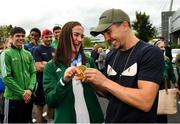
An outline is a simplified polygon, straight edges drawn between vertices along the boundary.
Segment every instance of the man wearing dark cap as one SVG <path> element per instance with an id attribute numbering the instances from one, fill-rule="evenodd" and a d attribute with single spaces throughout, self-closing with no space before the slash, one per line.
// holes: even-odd
<path id="1" fill-rule="evenodd" d="M 129 16 L 123 11 L 119 9 L 112 9 L 104 11 L 100 17 L 98 26 L 91 31 L 91 35 L 95 36 L 99 34 L 103 35 L 106 41 L 112 42 L 114 49 L 109 52 L 107 56 L 106 63 L 106 78 L 102 73 L 95 69 L 87 69 L 85 73 L 86 78 L 88 83 L 91 83 L 100 89 L 98 90 L 109 99 L 109 102 L 106 114 L 106 118 L 105 122 L 107 123 L 130 122 L 128 123 L 134 122 L 138 123 L 143 122 L 147 123 L 152 121 L 152 123 L 156 122 L 157 102 L 157 98 L 159 86 L 163 80 L 163 55 L 161 51 L 153 46 L 148 44 L 141 40 L 136 37 L 133 33 L 131 28 Z"/>

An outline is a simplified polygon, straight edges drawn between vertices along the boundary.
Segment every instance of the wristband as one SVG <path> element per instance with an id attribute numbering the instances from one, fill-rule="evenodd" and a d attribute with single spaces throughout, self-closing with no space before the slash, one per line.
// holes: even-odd
<path id="1" fill-rule="evenodd" d="M 60 78 L 60 81 L 59 81 L 62 86 L 65 86 L 66 83 L 69 83 L 62 78 Z"/>
<path id="2" fill-rule="evenodd" d="M 59 81 L 62 86 L 65 86 L 64 81 L 63 83 L 62 79 L 61 77 Z"/>

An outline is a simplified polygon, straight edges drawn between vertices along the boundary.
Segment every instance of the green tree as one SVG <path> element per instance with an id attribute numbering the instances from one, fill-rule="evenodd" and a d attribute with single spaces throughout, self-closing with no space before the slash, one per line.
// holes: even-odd
<path id="1" fill-rule="evenodd" d="M 0 42 L 4 42 L 7 37 L 8 39 L 9 33 L 9 32 L 12 28 L 12 25 L 4 25 L 0 26 Z"/>
<path id="2" fill-rule="evenodd" d="M 90 41 L 92 41 L 91 38 L 87 37 L 84 38 L 83 46 L 86 47 L 93 47 L 93 43 Z"/>
<path id="3" fill-rule="evenodd" d="M 147 42 L 152 39 L 154 38 L 157 33 L 155 26 L 154 28 L 153 26 L 150 22 L 150 20 L 149 15 L 146 15 L 145 11 L 144 13 L 140 12 L 136 12 L 136 20 L 132 22 L 132 25 L 133 29 L 137 32 L 135 33 L 137 37 L 145 41 L 146 42 Z"/>

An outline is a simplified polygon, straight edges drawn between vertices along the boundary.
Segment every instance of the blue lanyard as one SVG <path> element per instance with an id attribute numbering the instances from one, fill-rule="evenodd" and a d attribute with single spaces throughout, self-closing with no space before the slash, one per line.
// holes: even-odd
<path id="1" fill-rule="evenodd" d="M 80 53 L 79 53 L 77 57 L 71 61 L 71 66 L 77 66 L 78 64 L 82 64 L 82 57 Z"/>

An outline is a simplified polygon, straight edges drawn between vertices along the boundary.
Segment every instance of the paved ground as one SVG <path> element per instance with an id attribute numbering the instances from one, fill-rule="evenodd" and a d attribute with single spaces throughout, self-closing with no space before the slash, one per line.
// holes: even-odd
<path id="1" fill-rule="evenodd" d="M 168 122 L 171 123 L 180 123 L 180 96 L 177 96 L 177 113 L 172 115 L 168 115 Z M 173 63 L 174 70 L 175 76 L 176 74 L 176 79 L 178 79 L 177 72 L 175 65 Z M 178 104 L 178 102 L 179 102 L 179 103 Z"/>
<path id="2" fill-rule="evenodd" d="M 180 123 L 180 104 L 178 103 L 177 102 L 178 112 L 176 114 L 172 115 L 168 115 L 168 122 L 171 123 Z M 100 104 L 102 108 L 102 109 L 105 117 L 106 107 L 107 109 L 108 100 L 104 98 L 100 97 L 98 97 L 98 98 L 100 102 Z M 44 118 L 45 116 L 44 120 L 46 117 L 46 113 L 44 113 Z M 33 118 L 34 116 L 34 110 L 33 112 Z M 180 101 L 179 97 L 178 100 L 179 101 Z M 34 122 L 35 122 L 34 118 L 33 121 Z M 43 121 L 46 122 L 46 120 Z M 46 111 L 46 106 L 45 109 Z"/>
<path id="3" fill-rule="evenodd" d="M 177 103 L 177 108 L 178 112 L 177 113 L 172 115 L 168 115 L 168 122 L 171 123 L 180 123 L 180 103 Z M 179 97 L 178 100 L 179 102 Z"/>

